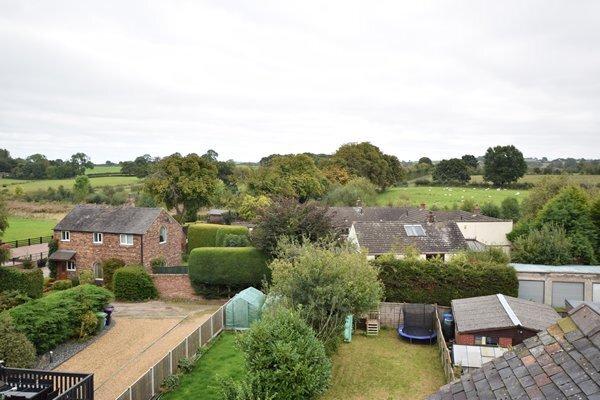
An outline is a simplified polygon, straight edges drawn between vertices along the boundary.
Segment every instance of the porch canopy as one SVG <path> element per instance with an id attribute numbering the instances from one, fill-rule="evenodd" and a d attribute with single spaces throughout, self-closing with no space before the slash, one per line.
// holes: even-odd
<path id="1" fill-rule="evenodd" d="M 60 261 L 68 261 L 72 259 L 75 256 L 76 252 L 72 250 L 57 250 L 57 251 L 53 253 L 49 256 L 49 260 Z"/>

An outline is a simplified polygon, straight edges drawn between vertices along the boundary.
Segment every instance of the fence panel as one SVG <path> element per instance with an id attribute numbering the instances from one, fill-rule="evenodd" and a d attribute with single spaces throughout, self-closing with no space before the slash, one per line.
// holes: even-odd
<path id="1" fill-rule="evenodd" d="M 213 333 L 212 331 L 213 336 L 217 334 L 222 330 L 223 326 L 223 312 L 218 312 L 214 314 L 213 314 L 212 318 L 213 328 Z"/>
<path id="2" fill-rule="evenodd" d="M 173 372 L 175 372 L 178 364 L 181 359 L 186 357 L 186 343 L 185 338 L 181 343 L 172 350 L 172 364 Z"/>
<path id="3" fill-rule="evenodd" d="M 152 378 L 152 368 L 138 380 L 131 388 L 131 400 L 146 400 L 150 399 L 153 395 Z"/>
<path id="4" fill-rule="evenodd" d="M 438 313 L 435 313 L 435 324 L 437 336 L 437 343 L 441 362 L 447 382 L 451 382 L 456 378 L 452 364 L 452 359 L 449 351 L 445 342 L 442 329 L 441 324 Z"/>
<path id="5" fill-rule="evenodd" d="M 201 326 L 201 340 L 202 338 L 201 344 L 202 346 L 206 344 L 211 338 L 212 337 L 211 324 L 211 319 L 206 320 Z"/>
<path id="6" fill-rule="evenodd" d="M 403 308 L 404 303 L 381 302 L 379 306 L 380 320 L 381 325 L 385 327 L 393 328 L 397 328 L 403 321 L 402 306 Z"/>
<path id="7" fill-rule="evenodd" d="M 199 332 L 200 331 L 196 330 L 189 336 L 188 337 L 188 356 L 190 357 L 194 355 L 195 355 L 199 348 Z"/>
<path id="8" fill-rule="evenodd" d="M 128 388 L 125 392 L 115 399 L 118 400 L 130 400 L 131 398 L 131 388 Z"/>
<path id="9" fill-rule="evenodd" d="M 159 390 L 161 385 L 165 378 L 172 374 L 171 368 L 170 353 L 169 353 L 160 361 L 153 367 L 154 381 L 154 391 L 156 394 Z"/>

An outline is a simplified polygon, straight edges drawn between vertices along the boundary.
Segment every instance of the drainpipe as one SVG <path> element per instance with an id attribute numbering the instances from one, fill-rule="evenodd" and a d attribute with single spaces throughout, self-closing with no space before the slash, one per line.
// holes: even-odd
<path id="1" fill-rule="evenodd" d="M 141 247 L 140 245 L 141 253 L 141 264 L 145 269 L 144 262 L 144 235 L 142 235 L 140 236 L 141 240 Z"/>

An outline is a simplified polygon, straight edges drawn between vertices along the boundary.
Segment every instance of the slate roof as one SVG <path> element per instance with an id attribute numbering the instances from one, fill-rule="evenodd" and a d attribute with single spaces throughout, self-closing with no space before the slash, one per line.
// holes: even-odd
<path id="1" fill-rule="evenodd" d="M 49 258 L 50 260 L 59 261 L 66 261 L 70 260 L 75 256 L 76 252 L 72 250 L 67 250 L 59 249 L 50 255 Z"/>
<path id="2" fill-rule="evenodd" d="M 438 392 L 430 396 L 428 400 L 463 400 L 486 399 L 524 400 L 553 399 L 600 399 L 600 315 L 597 310 L 585 303 L 570 312 L 568 317 L 562 319 L 556 324 L 528 339 L 500 357 L 484 364 L 482 368 L 442 387 Z"/>
<path id="3" fill-rule="evenodd" d="M 501 295 L 484 296 L 452 300 L 451 304 L 457 331 L 461 333 L 518 327 L 518 326 L 535 331 L 541 331 L 553 324 L 560 318 L 559 314 L 550 306 L 527 300 Z M 502 305 L 501 297 L 505 299 L 508 310 Z M 514 321 L 510 315 L 511 311 L 518 321 Z"/>
<path id="4" fill-rule="evenodd" d="M 402 253 L 407 246 L 413 246 L 424 254 L 451 253 L 466 249 L 466 242 L 456 223 L 452 222 L 426 223 L 419 224 L 423 227 L 426 236 L 408 236 L 404 227 L 407 223 L 396 221 L 385 221 L 383 222 L 355 222 L 353 226 L 356 232 L 359 246 L 368 250 L 369 254 Z"/>
<path id="5" fill-rule="evenodd" d="M 132 207 L 128 206 L 118 207 L 91 205 L 77 205 L 55 226 L 54 230 L 67 231 L 136 234 L 145 234 L 151 225 L 161 213 L 162 209 L 158 208 Z"/>
<path id="6" fill-rule="evenodd" d="M 333 225 L 337 227 L 350 227 L 353 222 L 364 221 L 380 222 L 387 221 L 401 221 L 419 223 L 424 223 L 428 221 L 430 213 L 433 213 L 435 222 L 458 222 L 462 221 L 475 222 L 498 222 L 503 220 L 483 215 L 458 210 L 454 211 L 429 211 L 424 209 L 413 207 L 330 207 L 329 212 L 332 218 Z"/>

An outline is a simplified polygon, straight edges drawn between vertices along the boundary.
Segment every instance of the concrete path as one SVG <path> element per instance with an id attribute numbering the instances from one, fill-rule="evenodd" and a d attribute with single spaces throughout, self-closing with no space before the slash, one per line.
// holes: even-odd
<path id="1" fill-rule="evenodd" d="M 25 256 L 32 254 L 47 253 L 48 251 L 48 246 L 47 242 L 42 244 L 38 244 L 29 246 L 24 246 L 16 248 L 11 248 L 10 252 L 11 254 L 11 258 L 15 258 Z"/>
<path id="2" fill-rule="evenodd" d="M 113 400 L 179 343 L 203 323 L 219 307 L 187 303 L 165 303 L 158 300 L 145 303 L 115 303 L 114 321 L 115 326 L 91 345 L 58 367 L 57 371 L 83 372 L 94 373 L 95 400 Z"/>

